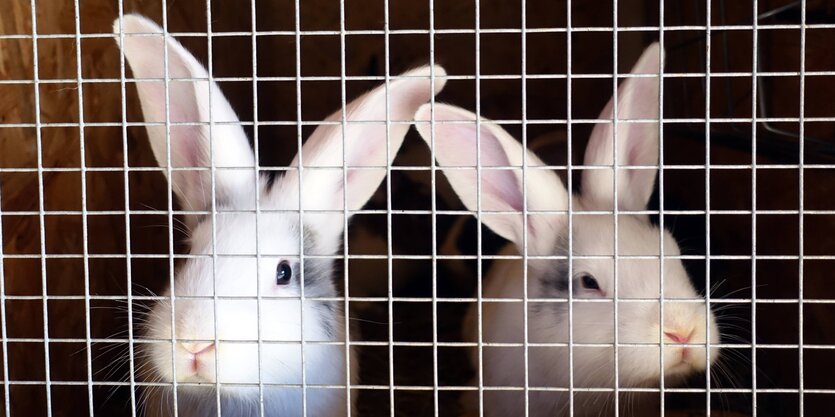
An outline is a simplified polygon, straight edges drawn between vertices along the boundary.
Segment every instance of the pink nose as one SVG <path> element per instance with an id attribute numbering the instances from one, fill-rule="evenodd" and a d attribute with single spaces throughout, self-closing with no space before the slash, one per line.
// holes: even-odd
<path id="1" fill-rule="evenodd" d="M 692 331 L 685 336 L 684 333 L 676 331 L 666 332 L 665 330 L 664 334 L 671 340 L 676 343 L 684 344 L 689 342 L 691 338 L 693 333 Z"/>
<path id="2" fill-rule="evenodd" d="M 214 349 L 214 342 L 188 342 L 186 343 L 181 343 L 181 346 L 187 351 L 195 356 L 198 356 L 206 352 L 208 352 Z"/>

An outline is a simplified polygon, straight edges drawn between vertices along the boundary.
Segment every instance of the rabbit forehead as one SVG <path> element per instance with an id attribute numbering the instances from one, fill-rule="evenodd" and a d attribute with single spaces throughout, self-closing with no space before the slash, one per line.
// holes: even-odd
<path id="1" fill-rule="evenodd" d="M 298 257 L 300 237 L 298 231 L 298 223 L 283 213 L 256 213 L 242 212 L 224 212 L 221 208 L 214 218 L 206 217 L 195 228 L 191 237 L 191 258 L 187 259 L 178 272 L 175 283 L 176 295 L 211 295 L 215 293 L 225 296 L 244 296 L 257 295 L 259 287 L 270 287 L 261 282 L 273 281 L 277 260 L 282 259 L 293 259 Z"/>
<path id="2" fill-rule="evenodd" d="M 215 216 L 213 221 L 211 217 L 207 217 L 197 225 L 191 236 L 192 254 L 207 255 L 214 253 L 221 255 L 265 255 L 298 256 L 302 240 L 298 218 L 298 214 L 285 212 L 225 212 L 221 210 Z M 306 234 L 306 239 L 312 239 L 311 234 Z M 314 242 L 302 242 L 309 245 Z"/>
<path id="3" fill-rule="evenodd" d="M 679 247 L 670 233 L 651 225 L 645 217 L 627 216 L 619 216 L 617 238 L 618 250 L 615 262 L 614 244 L 615 234 L 614 217 L 610 215 L 578 215 L 574 221 L 573 246 L 573 254 L 581 256 L 592 256 L 596 258 L 578 258 L 574 264 L 574 271 L 591 273 L 611 294 L 614 283 L 614 269 L 617 264 L 619 297 L 658 297 L 660 293 L 661 269 L 663 264 L 665 296 L 676 297 L 697 297 L 696 293 L 680 259 L 666 257 L 680 255 Z M 660 255 L 659 242 L 662 238 L 664 242 L 664 258 L 663 263 L 656 257 Z"/>
<path id="4" fill-rule="evenodd" d="M 666 230 L 662 230 L 650 224 L 646 216 L 618 215 L 617 237 L 615 231 L 615 216 L 607 214 L 585 214 L 581 212 L 574 215 L 573 229 L 574 253 L 578 255 L 615 256 L 614 243 L 617 238 L 618 256 L 657 256 L 661 254 L 659 242 L 664 241 L 664 256 L 675 256 L 680 254 L 679 246 L 671 234 Z"/>

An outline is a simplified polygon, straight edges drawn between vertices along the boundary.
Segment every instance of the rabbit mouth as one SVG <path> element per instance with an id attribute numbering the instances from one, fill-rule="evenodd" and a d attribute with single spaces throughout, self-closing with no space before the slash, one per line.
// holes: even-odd
<path id="1" fill-rule="evenodd" d="M 679 375 L 688 374 L 696 370 L 695 369 L 694 366 L 689 362 L 685 360 L 680 361 L 667 367 L 666 371 L 666 375 Z"/>
<path id="2" fill-rule="evenodd" d="M 181 378 L 178 378 L 180 383 L 190 384 L 182 387 L 187 389 L 192 387 L 197 388 L 203 385 L 210 385 L 214 386 L 215 382 L 209 378 L 200 374 L 195 373 L 193 374 L 187 375 Z M 196 384 L 198 386 L 193 386 Z"/>
<path id="3" fill-rule="evenodd" d="M 178 372 L 177 380 L 181 383 L 194 384 L 216 384 L 214 379 L 207 370 L 200 368 L 184 370 L 183 369 L 182 373 Z"/>
<path id="4" fill-rule="evenodd" d="M 666 367 L 665 374 L 667 376 L 676 376 L 685 377 L 689 375 L 704 370 L 704 364 L 694 357 L 693 352 L 689 352 L 685 349 L 680 356 L 678 361 L 672 362 Z"/>

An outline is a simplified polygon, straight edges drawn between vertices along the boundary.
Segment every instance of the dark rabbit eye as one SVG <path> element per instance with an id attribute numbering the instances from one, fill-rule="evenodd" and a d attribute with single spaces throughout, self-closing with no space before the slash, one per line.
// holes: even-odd
<path id="1" fill-rule="evenodd" d="M 276 274 L 276 285 L 287 285 L 290 281 L 292 277 L 292 269 L 288 261 L 282 261 L 277 265 Z"/>
<path id="2" fill-rule="evenodd" d="M 598 283 L 596 279 L 592 276 L 588 274 L 584 274 L 581 278 L 581 282 L 583 287 L 587 289 L 594 290 L 600 290 L 599 284 Z"/>

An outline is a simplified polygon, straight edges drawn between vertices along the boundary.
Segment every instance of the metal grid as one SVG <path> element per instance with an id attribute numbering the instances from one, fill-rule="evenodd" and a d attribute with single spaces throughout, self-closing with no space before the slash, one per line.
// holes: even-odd
<path id="1" fill-rule="evenodd" d="M 806 77 L 835 76 L 835 71 L 805 71 L 805 59 L 800 60 L 800 72 L 767 72 L 758 70 L 750 72 L 722 73 L 726 77 L 751 78 L 753 118 L 711 117 L 711 31 L 751 31 L 754 45 L 754 68 L 757 68 L 758 30 L 799 30 L 801 36 L 801 54 L 805 57 L 807 29 L 835 29 L 835 24 L 806 24 L 806 2 L 800 2 L 801 25 L 758 25 L 756 18 L 752 25 L 721 26 L 710 24 L 711 2 L 707 3 L 708 25 L 618 27 L 618 2 L 613 3 L 613 28 L 572 27 L 570 13 L 567 15 L 567 28 L 527 29 L 524 20 L 524 1 L 522 27 L 520 29 L 488 29 L 479 27 L 480 4 L 475 2 L 475 29 L 434 29 L 434 21 L 430 19 L 430 30 L 391 30 L 386 19 L 385 30 L 345 30 L 345 2 L 340 0 L 340 31 L 306 31 L 300 28 L 300 0 L 295 1 L 295 31 L 212 32 L 212 8 L 210 3 L 206 5 L 207 33 L 168 33 L 165 12 L 161 26 L 166 29 L 166 37 L 208 36 L 208 64 L 209 83 L 214 81 L 244 81 L 253 83 L 253 107 L 255 108 L 253 122 L 240 122 L 241 125 L 253 126 L 256 162 L 258 159 L 259 126 L 286 125 L 296 127 L 299 155 L 302 151 L 302 127 L 329 124 L 302 120 L 302 81 L 339 81 L 341 85 L 341 105 L 344 110 L 348 101 L 345 84 L 352 80 L 383 82 L 386 85 L 399 78 L 390 73 L 389 59 L 385 61 L 385 76 L 347 76 L 344 53 L 340 57 L 340 77 L 266 77 L 257 75 L 257 54 L 253 53 L 251 77 L 212 77 L 212 37 L 250 36 L 255 51 L 258 37 L 275 35 L 294 36 L 296 44 L 296 73 L 301 74 L 301 48 L 298 47 L 303 36 L 339 35 L 341 50 L 345 51 L 346 37 L 354 35 L 385 35 L 385 56 L 388 58 L 392 53 L 389 49 L 389 36 L 398 34 L 426 34 L 430 36 L 430 51 L 434 51 L 434 36 L 439 34 L 475 34 L 476 61 L 474 74 L 445 76 L 448 80 L 475 80 L 475 114 L 480 114 L 480 82 L 483 80 L 520 79 L 524 98 L 526 81 L 532 79 L 565 79 L 568 87 L 567 106 L 569 110 L 565 119 L 527 119 L 527 101 L 523 98 L 522 119 L 496 120 L 499 124 L 521 124 L 523 146 L 527 145 L 527 127 L 534 124 L 564 125 L 567 131 L 568 152 L 571 154 L 572 127 L 583 124 L 594 124 L 602 120 L 571 118 L 571 81 L 577 79 L 613 79 L 614 113 L 617 114 L 617 84 L 627 76 L 619 74 L 615 65 L 612 74 L 576 74 L 571 72 L 572 34 L 581 32 L 603 32 L 612 34 L 616 62 L 618 56 L 618 33 L 631 31 L 657 31 L 663 33 L 672 31 L 704 31 L 706 33 L 706 73 L 666 73 L 663 66 L 660 68 L 661 78 L 702 78 L 706 80 L 705 118 L 665 118 L 662 111 L 658 130 L 661 136 L 661 161 L 658 167 L 661 207 L 664 207 L 664 168 L 705 170 L 705 210 L 662 210 L 628 211 L 619 209 L 616 202 L 613 212 L 592 212 L 591 214 L 614 214 L 616 230 L 619 214 L 659 215 L 662 232 L 664 228 L 664 215 L 688 214 L 705 215 L 705 233 L 709 238 L 711 234 L 710 216 L 714 214 L 750 215 L 752 241 L 757 242 L 757 216 L 770 214 L 799 215 L 801 218 L 804 214 L 831 215 L 835 210 L 804 210 L 804 168 L 832 169 L 835 165 L 804 163 L 804 122 L 835 122 L 835 117 L 804 117 Z M 39 85 L 75 83 L 79 103 L 79 123 L 41 122 L 40 112 L 36 111 L 34 123 L 5 123 L 0 128 L 34 128 L 37 147 L 37 168 L 0 168 L 0 173 L 36 173 L 38 178 L 38 211 L 3 211 L 0 204 L 0 216 L 37 216 L 40 235 L 40 254 L 9 254 L 0 251 L 0 263 L 10 259 L 38 259 L 40 262 L 42 293 L 40 296 L 6 295 L 4 283 L 8 278 L 0 267 L 0 320 L 3 346 L 5 414 L 11 416 L 11 389 L 14 385 L 45 385 L 48 416 L 59 407 L 52 402 L 51 386 L 79 385 L 87 388 L 88 414 L 93 415 L 97 410 L 93 392 L 94 385 L 124 385 L 130 387 L 130 414 L 137 415 L 137 387 L 152 385 L 135 380 L 134 347 L 149 342 L 138 339 L 133 331 L 133 302 L 167 300 L 174 304 L 175 297 L 137 296 L 128 291 L 126 296 L 99 296 L 90 293 L 89 260 L 97 258 L 124 259 L 130 265 L 132 259 L 168 259 L 170 286 L 174 286 L 175 261 L 178 259 L 193 259 L 201 256 L 175 253 L 174 231 L 168 233 L 168 255 L 131 254 L 130 233 L 125 234 L 127 254 L 90 254 L 87 219 L 97 215 L 123 216 L 126 230 L 131 230 L 131 215 L 160 214 L 155 210 L 130 210 L 129 174 L 131 171 L 166 171 L 169 178 L 177 168 L 172 167 L 168 146 L 169 159 L 163 168 L 129 167 L 127 151 L 128 150 L 128 127 L 165 126 L 169 135 L 171 127 L 196 123 L 176 123 L 167 119 L 164 123 L 127 122 L 127 103 L 122 101 L 122 123 L 84 122 L 84 86 L 93 83 L 119 82 L 123 97 L 126 97 L 127 81 L 124 57 L 120 63 L 120 79 L 84 79 L 81 74 L 81 48 L 76 48 L 75 54 L 78 76 L 75 79 L 40 80 L 38 71 L 38 42 L 33 41 L 34 73 L 30 80 L 0 80 L 4 84 L 33 84 L 36 108 L 40 107 Z M 387 224 L 391 226 L 393 214 L 432 215 L 432 231 L 433 242 L 431 255 L 396 255 L 392 248 L 392 228 L 388 228 L 386 255 L 359 255 L 350 253 L 347 232 L 342 239 L 342 253 L 336 256 L 306 255 L 300 246 L 300 261 L 304 265 L 305 259 L 331 258 L 344 263 L 343 283 L 348 288 L 348 262 L 352 259 L 375 259 L 388 261 L 388 294 L 384 297 L 305 298 L 303 285 L 301 301 L 335 301 L 343 303 L 346 313 L 343 324 L 350 329 L 350 302 L 385 302 L 388 309 L 388 340 L 378 342 L 350 340 L 350 332 L 346 330 L 345 346 L 346 374 L 350 374 L 351 347 L 379 346 L 388 348 L 389 385 L 352 384 L 349 379 L 344 386 L 334 386 L 335 389 L 346 389 L 345 411 L 350 414 L 352 404 L 352 390 L 388 390 L 390 415 L 400 413 L 396 408 L 395 394 L 397 390 L 432 390 L 434 399 L 433 411 L 436 416 L 442 414 L 439 392 L 478 390 L 481 410 L 483 410 L 483 393 L 492 389 L 479 379 L 477 386 L 444 386 L 439 381 L 441 371 L 436 360 L 433 364 L 433 383 L 431 387 L 398 385 L 395 380 L 394 348 L 398 346 L 432 347 L 434 358 L 442 347 L 477 348 L 479 364 L 483 363 L 481 353 L 485 346 L 523 347 L 525 354 L 525 369 L 528 369 L 528 349 L 531 347 L 569 346 L 569 361 L 573 363 L 573 347 L 594 347 L 598 345 L 573 341 L 572 317 L 574 303 L 588 302 L 570 296 L 567 299 L 547 299 L 529 297 L 526 283 L 522 298 L 492 299 L 482 296 L 481 280 L 478 281 L 476 296 L 438 299 L 437 262 L 442 260 L 476 260 L 479 277 L 483 276 L 482 261 L 517 258 L 482 253 L 482 229 L 477 229 L 477 255 L 440 255 L 436 245 L 438 234 L 444 232 L 436 229 L 437 216 L 473 214 L 482 218 L 481 206 L 474 213 L 462 210 L 437 210 L 436 195 L 433 192 L 430 210 L 397 210 L 392 207 L 390 174 L 395 171 L 428 171 L 435 186 L 438 166 L 385 166 L 388 173 L 385 185 L 387 200 L 385 209 L 348 210 L 347 197 L 343 200 L 344 228 L 348 230 L 348 214 L 377 214 L 386 216 Z M 721 123 L 799 122 L 800 164 L 763 164 L 756 161 L 757 129 L 752 130 L 752 159 L 750 164 L 724 165 L 721 168 L 751 171 L 752 195 L 752 210 L 715 210 L 710 208 L 711 141 L 705 140 L 705 165 L 673 165 L 664 164 L 664 125 L 677 123 L 704 123 L 704 130 L 710 133 L 712 125 Z M 445 342 L 438 339 L 438 304 L 441 302 L 477 303 L 479 316 L 483 302 L 568 302 L 569 343 L 533 343 L 528 340 L 527 309 L 524 309 L 524 339 L 518 343 L 489 343 L 482 340 L 482 329 L 479 327 L 477 342 Z M 712 299 L 709 291 L 706 294 L 708 309 L 717 303 L 786 303 L 799 305 L 799 329 L 804 328 L 803 304 L 835 304 L 835 299 L 803 299 L 803 260 L 835 260 L 835 255 L 804 255 L 803 240 L 803 221 L 800 221 L 799 255 L 759 255 L 754 244 L 750 255 L 711 255 L 710 239 L 706 240 L 706 255 L 665 255 L 661 244 L 661 257 L 662 266 L 665 259 L 706 260 L 707 287 L 711 289 L 710 260 L 752 260 L 751 297 Z M 52 127 L 77 127 L 80 135 L 80 153 L 85 156 L 85 127 L 120 127 L 125 153 L 122 167 L 115 168 L 87 167 L 82 156 L 80 169 L 45 167 L 42 160 L 42 129 Z M 619 300 L 617 295 L 617 272 L 615 272 L 615 415 L 619 414 L 619 392 L 660 392 L 661 406 L 659 412 L 664 415 L 664 398 L 666 393 L 684 392 L 705 392 L 705 412 L 710 415 L 712 409 L 711 393 L 729 393 L 751 392 L 752 414 L 757 415 L 757 393 L 799 393 L 799 414 L 804 415 L 804 394 L 835 395 L 835 389 L 804 389 L 804 349 L 835 349 L 835 345 L 804 345 L 803 331 L 798 333 L 798 343 L 768 344 L 768 348 L 798 349 L 799 389 L 758 389 L 756 370 L 752 374 L 752 388 L 711 388 L 711 373 L 706 374 L 706 388 L 678 388 L 665 386 L 662 372 L 660 388 L 624 388 L 618 383 L 618 347 L 635 345 L 618 341 L 618 305 L 624 302 L 639 302 L 648 300 Z M 522 42 L 521 76 L 480 75 L 480 35 L 489 33 L 520 33 Z M 757 169 L 799 169 L 799 210 L 765 210 L 756 208 Z M 800 77 L 800 108 L 799 118 L 757 116 L 758 77 Z M 566 33 L 567 41 L 567 74 L 526 75 L 526 35 L 531 33 Z M 799 298 L 762 298 L 757 296 L 756 260 L 798 260 Z M 294 81 L 296 85 L 296 121 L 258 120 L 258 107 L 257 83 L 267 81 Z M 394 338 L 394 302 L 432 303 L 432 342 L 399 341 Z M 398 259 L 428 260 L 432 262 L 432 298 L 394 296 L 392 261 Z M 122 172 L 125 182 L 125 210 L 87 210 L 87 172 Z M 92 344 L 121 342 L 129 347 L 130 380 L 123 383 L 94 382 Z M 46 215 L 82 216 L 83 252 L 81 254 L 49 254 L 46 248 Z M 44 176 L 51 172 L 80 172 L 82 197 L 81 210 L 47 210 L 44 202 Z M 6 330 L 7 300 L 43 300 L 43 338 L 8 338 Z M 91 300 L 125 300 L 129 321 L 128 338 L 97 338 L 91 334 Z M 86 338 L 52 338 L 49 333 L 48 300 L 84 300 Z M 50 379 L 50 345 L 53 343 L 82 343 L 86 345 L 87 381 L 76 382 Z M 9 374 L 8 342 L 29 342 L 43 344 L 45 371 L 43 381 L 12 380 Z M 47 292 L 47 259 L 82 259 L 85 283 L 83 296 L 52 295 Z M 81 34 L 78 0 L 75 0 L 75 34 L 38 34 L 35 1 L 31 1 L 32 35 L 0 35 L 0 39 L 73 39 L 78 46 L 82 39 L 111 38 L 113 35 Z M 208 169 L 212 174 L 212 210 L 206 212 L 177 210 L 170 192 L 166 211 L 168 226 L 174 228 L 174 215 L 209 214 L 213 230 L 212 255 L 208 255 L 214 267 L 219 256 L 214 247 L 214 226 L 218 212 L 236 212 L 216 208 L 214 174 L 218 169 L 212 160 Z M 565 165 L 548 165 L 543 167 L 529 167 L 523 158 L 522 189 L 525 190 L 527 171 L 534 169 L 567 170 L 567 185 L 572 190 L 572 172 L 606 167 L 584 166 L 582 168 L 572 164 L 570 157 Z M 751 343 L 720 343 L 719 348 L 749 348 L 755 353 L 758 348 L 756 308 L 751 308 Z M 531 387 L 525 371 L 525 386 L 509 388 L 525 391 L 526 405 L 528 404 L 528 393 L 537 390 L 549 390 L 543 387 Z M 607 391 L 607 390 L 574 387 L 574 370 L 572 365 L 568 391 Z M 264 381 L 258 382 L 260 414 L 264 413 Z M 524 239 L 522 260 L 551 258 L 527 254 L 527 238 Z M 256 222 L 261 213 L 271 211 L 260 206 L 257 199 L 254 211 L 240 210 L 240 212 L 256 212 Z M 616 263 L 618 259 L 643 258 L 618 254 L 617 232 L 614 243 Z M 268 170 L 284 171 L 258 166 L 239 169 L 255 169 L 256 187 L 259 176 L 256 174 Z M 174 413 L 177 414 L 177 385 L 189 385 L 173 381 Z M 386 130 L 394 124 L 411 122 L 410 120 L 390 120 L 387 107 Z M 302 366 L 302 396 L 308 396 L 304 366 Z M 343 126 L 349 123 L 346 113 L 343 110 L 341 120 L 329 123 Z M 569 277 L 571 274 L 572 259 L 578 258 L 575 254 L 560 258 L 568 260 Z M 252 26 L 256 28 L 255 2 L 252 2 Z M 216 391 L 216 402 L 220 416 L 221 395 Z M 258 341 L 260 363 L 262 345 L 265 343 L 259 334 Z M 752 369 L 757 370 L 757 354 L 752 355 Z M 664 315 L 663 295 L 659 310 L 662 323 Z M 131 288 L 131 268 L 127 268 L 127 284 Z M 569 202 L 568 219 L 572 224 L 573 210 Z M 260 248 L 252 255 L 259 259 L 264 255 Z M 571 415 L 577 407 L 572 399 L 569 403 Z M 527 222 L 526 201 L 522 209 L 524 222 Z M 660 273 L 661 293 L 663 294 L 663 266 Z M 663 23 L 664 2 L 660 3 L 661 21 Z M 164 58 L 166 73 L 168 72 L 168 52 Z M 299 228 L 300 242 L 304 240 L 303 227 Z M 571 252 L 571 226 L 569 226 L 569 255 Z M 176 328 L 173 310 L 171 319 L 172 330 Z M 300 177 L 309 168 L 298 167 Z M 216 294 L 210 298 L 216 301 L 225 298 Z M 165 78 L 167 104 L 169 78 Z M 658 356 L 662 370 L 664 367 L 663 355 Z M 430 18 L 433 16 L 433 2 L 430 0 Z M 125 13 L 121 3 L 119 4 L 119 16 Z M 476 164 L 480 176 L 482 165 L 480 160 Z M 433 53 L 428 58 L 431 66 L 435 60 Z M 753 1 L 753 9 L 758 10 L 758 0 Z M 268 298 L 258 293 L 257 301 Z M 208 121 L 209 126 L 225 122 Z M 347 182 L 347 169 L 343 173 L 343 181 Z M 619 123 L 614 123 L 615 139 Z M 388 16 L 388 2 L 385 2 L 386 16 Z M 627 122 L 647 122 L 647 120 L 632 120 Z M 316 343 L 302 340 L 302 345 Z M 664 83 L 661 83 L 661 96 L 663 97 Z M 434 162 L 434 145 L 430 151 Z M 215 336 L 215 345 L 222 341 Z M 432 119 L 433 125 L 443 123 Z M 4 231 L 0 222 L 0 237 Z M 648 168 L 636 165 L 629 168 Z M 571 294 L 571 282 L 569 279 L 569 294 Z M 174 340 L 172 340 L 172 355 L 174 351 Z M 163 10 L 168 9 L 163 0 Z M 579 258 L 597 259 L 593 256 Z M 124 41 L 124 33 L 118 35 Z M 306 397 L 302 403 L 306 407 Z M 304 349 L 301 350 L 304 362 Z"/>

